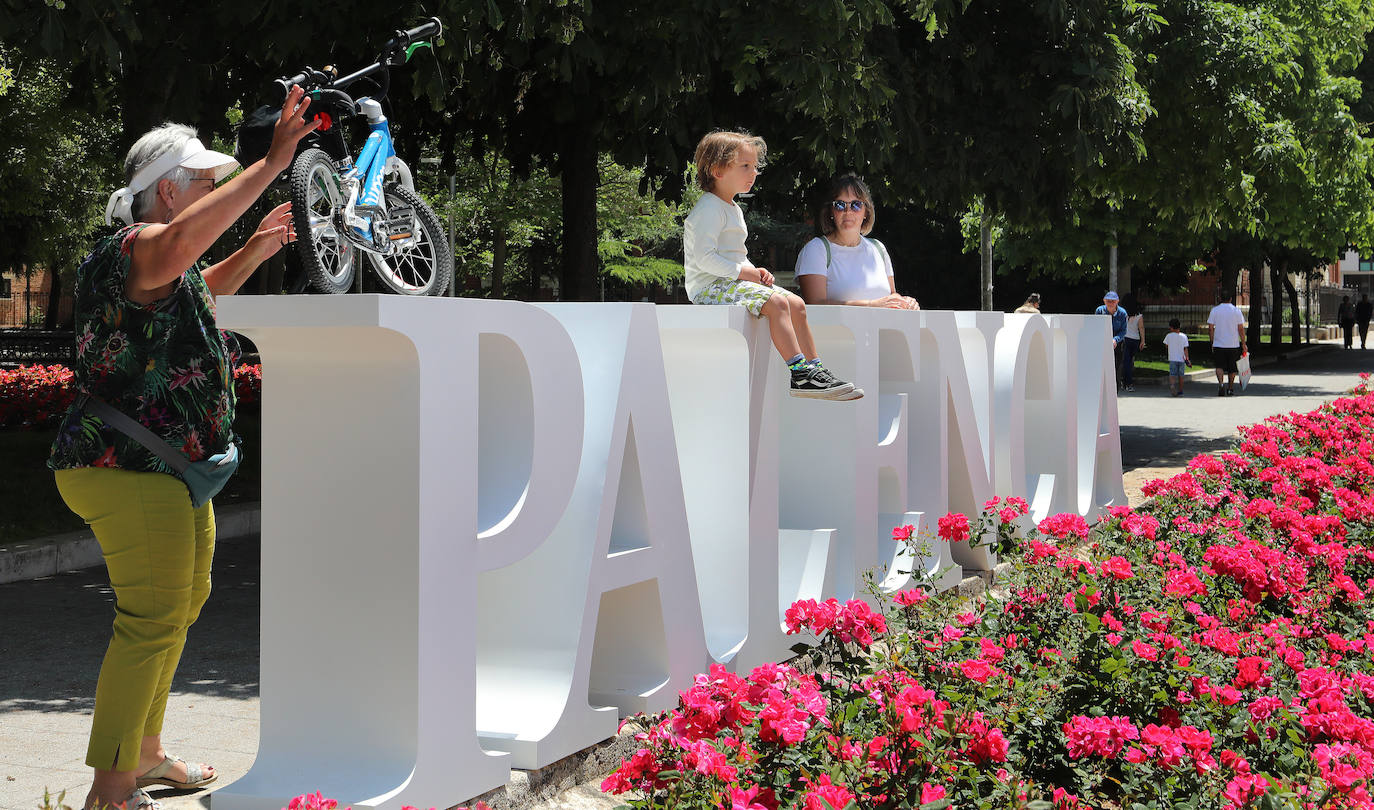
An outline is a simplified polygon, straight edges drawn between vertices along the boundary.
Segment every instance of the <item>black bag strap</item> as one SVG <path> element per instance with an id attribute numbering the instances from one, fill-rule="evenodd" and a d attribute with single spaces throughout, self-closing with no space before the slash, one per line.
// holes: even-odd
<path id="1" fill-rule="evenodd" d="M 192 464 L 187 456 L 173 448 L 164 440 L 138 422 L 94 395 L 81 393 L 77 402 L 77 411 L 86 410 L 98 417 L 107 424 L 137 442 L 160 459 L 178 474 L 183 473 Z"/>

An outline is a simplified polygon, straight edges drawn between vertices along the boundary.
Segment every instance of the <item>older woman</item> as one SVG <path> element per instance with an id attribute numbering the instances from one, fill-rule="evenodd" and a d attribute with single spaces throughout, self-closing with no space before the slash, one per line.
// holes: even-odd
<path id="1" fill-rule="evenodd" d="M 124 804 L 129 810 L 156 805 L 143 788 L 152 784 L 195 789 L 216 779 L 214 768 L 189 764 L 166 753 L 159 738 L 170 687 L 190 627 L 209 595 L 215 519 L 210 501 L 196 506 L 185 482 L 168 462 L 169 453 L 181 453 L 181 463 L 201 461 L 236 447 L 231 362 L 223 334 L 216 328 L 214 296 L 233 294 L 260 264 L 292 239 L 289 202 L 271 211 L 241 249 L 223 261 L 202 269 L 199 259 L 289 165 L 299 140 L 317 125 L 303 120 L 309 100 L 295 87 L 286 97 L 268 156 L 217 188 L 237 166 L 231 157 L 205 149 L 191 128 L 168 123 L 145 134 L 130 150 L 125 167 L 127 186 L 113 195 L 106 215 L 131 223 L 99 242 L 77 271 L 75 380 L 79 396 L 61 424 L 49 461 L 65 503 L 91 526 L 104 555 L 117 604 L 112 635 L 99 676 L 86 763 L 96 770 L 84 807 Z"/>
<path id="2" fill-rule="evenodd" d="M 862 179 L 850 172 L 833 178 L 815 219 L 823 234 L 806 244 L 798 255 L 795 271 L 805 302 L 809 304 L 840 304 L 914 310 L 920 308 L 915 299 L 896 293 L 891 260 L 885 247 L 879 241 L 867 238 L 874 225 L 876 214 L 871 194 Z"/>

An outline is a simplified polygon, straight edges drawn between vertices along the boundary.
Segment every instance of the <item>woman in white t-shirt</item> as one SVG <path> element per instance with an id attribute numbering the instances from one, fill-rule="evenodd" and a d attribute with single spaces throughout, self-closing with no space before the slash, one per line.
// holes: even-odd
<path id="1" fill-rule="evenodd" d="M 808 242 L 799 253 L 795 270 L 804 301 L 809 304 L 841 304 L 915 310 L 920 308 L 914 298 L 896 294 L 891 261 L 884 245 L 865 236 L 872 230 L 876 216 L 870 191 L 856 174 L 846 173 L 833 179 L 816 218 L 823 235 Z"/>

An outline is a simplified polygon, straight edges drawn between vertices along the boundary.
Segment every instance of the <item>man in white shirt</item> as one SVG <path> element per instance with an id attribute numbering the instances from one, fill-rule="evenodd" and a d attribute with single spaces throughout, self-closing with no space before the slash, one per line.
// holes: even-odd
<path id="1" fill-rule="evenodd" d="M 1234 294 L 1227 289 L 1220 292 L 1220 303 L 1213 307 L 1208 318 L 1208 330 L 1219 388 L 1217 396 L 1233 396 L 1237 371 L 1237 360 L 1246 353 L 1245 320 L 1243 314 L 1234 304 Z M 1223 374 L 1228 375 L 1223 382 Z"/>

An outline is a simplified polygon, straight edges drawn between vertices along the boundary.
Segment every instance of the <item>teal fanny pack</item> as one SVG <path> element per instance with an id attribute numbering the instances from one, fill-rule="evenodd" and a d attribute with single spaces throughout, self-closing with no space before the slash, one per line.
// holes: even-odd
<path id="1" fill-rule="evenodd" d="M 137 442 L 168 465 L 186 486 L 193 506 L 198 508 L 211 500 L 229 481 L 241 461 L 241 454 L 236 444 L 231 444 L 225 452 L 214 455 L 204 460 L 194 462 L 138 422 L 97 397 L 87 394 L 78 396 L 77 411 L 86 410 L 98 417 L 107 424 Z"/>

